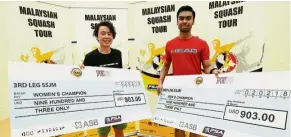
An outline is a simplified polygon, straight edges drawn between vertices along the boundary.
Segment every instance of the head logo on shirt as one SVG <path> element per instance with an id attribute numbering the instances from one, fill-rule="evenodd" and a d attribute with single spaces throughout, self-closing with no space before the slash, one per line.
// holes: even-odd
<path id="1" fill-rule="evenodd" d="M 193 48 L 177 48 L 179 49 L 174 49 L 170 51 L 173 53 L 192 53 L 196 54 L 197 53 L 197 49 Z"/>

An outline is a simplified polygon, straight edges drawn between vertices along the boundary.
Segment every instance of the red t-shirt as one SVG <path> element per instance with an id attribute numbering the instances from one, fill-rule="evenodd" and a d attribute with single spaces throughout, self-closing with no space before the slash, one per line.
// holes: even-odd
<path id="1" fill-rule="evenodd" d="M 166 50 L 165 59 L 168 61 L 172 61 L 173 71 L 173 75 L 188 75 L 201 74 L 201 64 L 203 60 L 209 60 L 209 48 L 207 42 L 203 40 L 193 36 L 189 39 L 181 39 L 177 37 L 167 42 L 166 46 Z"/>

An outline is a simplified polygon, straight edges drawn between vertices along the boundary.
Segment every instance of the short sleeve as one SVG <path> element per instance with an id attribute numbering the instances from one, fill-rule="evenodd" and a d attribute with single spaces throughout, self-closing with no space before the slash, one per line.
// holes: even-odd
<path id="1" fill-rule="evenodd" d="M 122 57 L 122 52 L 120 50 L 119 61 L 119 68 L 123 68 Z"/>
<path id="2" fill-rule="evenodd" d="M 122 52 L 121 51 L 117 49 L 113 49 L 114 52 L 112 52 L 116 58 L 115 58 L 118 63 L 117 66 L 118 64 L 117 68 L 123 68 L 122 54 Z"/>
<path id="3" fill-rule="evenodd" d="M 172 61 L 172 57 L 170 48 L 169 47 L 169 43 L 167 42 L 165 50 L 165 58 L 167 62 L 168 62 Z"/>
<path id="4" fill-rule="evenodd" d="M 88 54 L 87 54 L 84 59 L 83 64 L 85 66 L 89 66 L 89 59 Z"/>
<path id="5" fill-rule="evenodd" d="M 201 54 L 201 58 L 202 62 L 204 60 L 209 60 L 210 53 L 208 44 L 206 43 L 208 42 L 204 42 L 203 45 L 201 52 L 200 56 Z"/>

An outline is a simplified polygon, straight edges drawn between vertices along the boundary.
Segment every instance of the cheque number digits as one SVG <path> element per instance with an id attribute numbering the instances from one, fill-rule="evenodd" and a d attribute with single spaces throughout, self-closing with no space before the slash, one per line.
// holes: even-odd
<path id="1" fill-rule="evenodd" d="M 260 120 L 264 121 L 273 122 L 275 121 L 275 115 L 273 114 L 269 114 L 265 113 L 261 114 L 258 114 L 258 112 L 245 111 L 241 111 L 240 113 L 240 117 L 243 118 L 251 119 L 256 120 Z"/>
<path id="2" fill-rule="evenodd" d="M 125 88 L 134 87 L 140 87 L 141 86 L 141 82 L 139 81 L 120 81 L 121 87 Z"/>
<path id="3" fill-rule="evenodd" d="M 140 102 L 141 101 L 141 97 L 140 96 L 137 96 L 133 97 L 124 97 L 126 103 L 131 102 Z"/>
<path id="4" fill-rule="evenodd" d="M 243 92 L 244 96 L 250 96 L 254 97 L 258 96 L 260 98 L 264 97 L 269 98 L 273 97 L 276 98 L 284 98 L 282 99 L 290 98 L 290 91 L 286 90 L 274 90 L 258 89 L 245 89 Z"/>

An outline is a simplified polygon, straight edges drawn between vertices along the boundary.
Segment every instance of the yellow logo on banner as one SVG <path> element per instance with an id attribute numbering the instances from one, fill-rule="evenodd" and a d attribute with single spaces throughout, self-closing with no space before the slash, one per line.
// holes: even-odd
<path id="1" fill-rule="evenodd" d="M 150 54 L 150 56 L 148 60 L 147 59 L 146 64 L 151 64 L 154 58 L 155 57 L 162 54 L 162 52 L 163 54 L 165 50 L 165 46 L 160 48 L 156 48 L 155 44 L 154 43 L 150 43 L 149 42 L 148 47 Z M 142 55 L 144 54 L 141 49 L 140 54 Z M 161 60 L 159 65 L 163 63 L 163 61 Z"/>
<path id="2" fill-rule="evenodd" d="M 156 49 L 156 45 L 153 43 L 148 43 L 147 47 L 148 49 L 146 50 L 142 49 L 139 53 L 138 62 L 143 66 L 139 66 L 138 69 L 142 71 L 142 76 L 144 83 L 145 88 L 150 92 L 154 92 L 156 95 L 156 89 L 154 89 L 158 82 L 159 74 L 164 63 L 164 57 L 163 53 L 165 52 L 165 46 L 164 46 L 157 48 Z M 141 58 L 145 57 L 146 54 L 150 55 L 149 56 L 143 62 Z"/>
<path id="3" fill-rule="evenodd" d="M 29 58 L 29 57 L 26 53 L 26 55 L 21 54 L 21 56 L 20 57 L 23 62 L 28 62 Z"/>
<path id="4" fill-rule="evenodd" d="M 43 62 L 50 64 L 55 64 L 55 61 L 52 61 L 51 59 L 54 54 L 59 52 L 61 50 L 65 48 L 63 47 L 59 48 L 55 50 L 47 51 L 49 52 L 43 53 L 41 52 L 40 48 L 36 47 L 32 47 L 30 50 L 31 50 L 32 56 L 36 59 L 36 63 L 45 63 Z M 30 55 L 25 54 L 27 55 L 21 54 L 20 57 L 21 61 L 26 62 L 28 62 L 30 57 L 28 56 Z"/>

